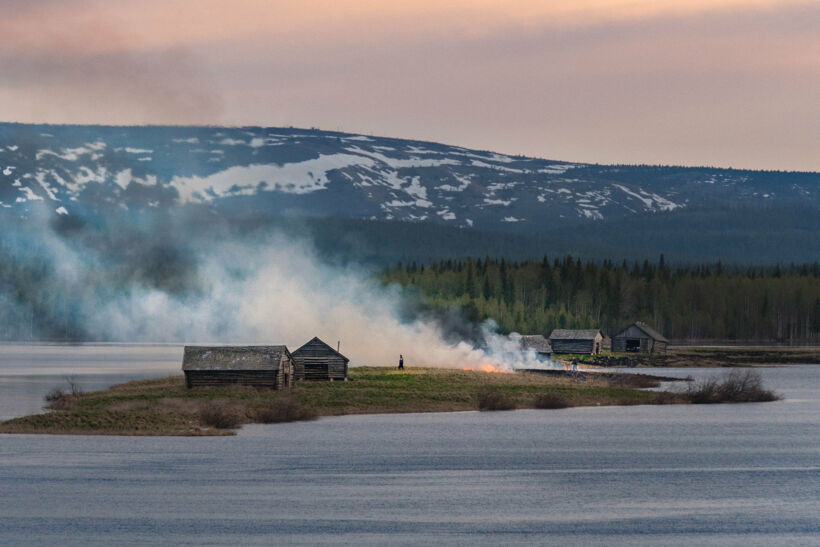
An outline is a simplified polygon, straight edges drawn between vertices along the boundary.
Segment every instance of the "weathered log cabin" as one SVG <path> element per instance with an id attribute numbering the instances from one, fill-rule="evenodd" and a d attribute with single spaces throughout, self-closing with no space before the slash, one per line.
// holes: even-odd
<path id="1" fill-rule="evenodd" d="M 282 389 L 290 388 L 293 384 L 295 368 L 293 357 L 284 345 L 272 346 L 185 346 L 182 368 L 185 374 L 187 387 L 216 386 L 235 384 Z"/>
<path id="2" fill-rule="evenodd" d="M 314 338 L 293 352 L 293 357 L 296 364 L 296 379 L 313 380 L 345 380 L 347 376 L 349 359 L 315 336 Z"/>
<path id="3" fill-rule="evenodd" d="M 521 335 L 521 345 L 523 350 L 533 350 L 538 357 L 544 357 L 549 358 L 552 353 L 552 348 L 549 341 L 542 335 Z"/>
<path id="4" fill-rule="evenodd" d="M 612 351 L 628 353 L 652 353 L 665 354 L 668 346 L 668 340 L 662 335 L 651 327 L 642 322 L 638 321 L 627 327 L 612 338 Z"/>
<path id="5" fill-rule="evenodd" d="M 586 354 L 598 354 L 602 350 L 604 339 L 604 335 L 600 329 L 575 330 L 563 329 L 554 329 L 550 335 L 549 340 L 553 353 Z"/>

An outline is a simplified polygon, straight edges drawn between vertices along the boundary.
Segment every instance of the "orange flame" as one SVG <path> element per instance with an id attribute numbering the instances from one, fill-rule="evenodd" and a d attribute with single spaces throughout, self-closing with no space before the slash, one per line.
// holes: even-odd
<path id="1" fill-rule="evenodd" d="M 481 365 L 478 367 L 462 367 L 462 370 L 469 371 L 478 371 L 490 373 L 505 373 L 509 371 L 498 368 L 491 364 L 487 363 Z"/>

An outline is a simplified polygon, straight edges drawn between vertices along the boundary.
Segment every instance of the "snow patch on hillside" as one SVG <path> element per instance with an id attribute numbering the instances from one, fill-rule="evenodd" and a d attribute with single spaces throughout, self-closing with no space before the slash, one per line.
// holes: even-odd
<path id="1" fill-rule="evenodd" d="M 43 198 L 35 193 L 33 191 L 30 187 L 25 186 L 21 186 L 18 190 L 24 194 L 24 198 L 19 197 L 15 200 L 18 202 L 33 201 L 43 201 Z"/>
<path id="2" fill-rule="evenodd" d="M 155 186 L 158 182 L 156 175 L 148 175 L 144 178 L 136 177 L 132 175 L 132 170 L 128 168 L 117 173 L 114 178 L 116 184 L 122 188 L 123 190 L 127 188 L 129 184 L 133 182 L 139 184 L 146 186 Z"/>
<path id="3" fill-rule="evenodd" d="M 39 172 L 35 177 L 35 179 L 43 189 L 46 193 L 49 198 L 53 201 L 60 201 L 56 195 L 56 191 L 46 180 L 46 172 Z"/>
<path id="4" fill-rule="evenodd" d="M 500 199 L 496 199 L 484 198 L 483 202 L 487 205 L 492 205 L 509 206 L 512 202 L 516 200 L 516 198 L 511 198 L 507 200 Z"/>
<path id="5" fill-rule="evenodd" d="M 346 151 L 350 152 L 374 159 L 394 169 L 434 167 L 445 165 L 460 165 L 460 162 L 452 159 L 439 159 L 412 157 L 407 159 L 392 158 L 378 152 L 365 150 L 357 146 L 346 147 Z"/>
<path id="6" fill-rule="evenodd" d="M 527 171 L 520 169 L 511 168 L 504 166 L 490 164 L 483 161 L 477 160 L 472 160 L 470 164 L 474 167 L 480 167 L 492 169 L 499 171 L 521 174 Z"/>
<path id="7" fill-rule="evenodd" d="M 613 184 L 613 186 L 630 196 L 634 197 L 643 203 L 647 209 L 652 210 L 656 209 L 663 211 L 670 211 L 680 207 L 681 206 L 656 194 L 647 192 L 641 189 L 638 189 L 639 194 L 622 185 L 617 184 Z"/>
<path id="8" fill-rule="evenodd" d="M 329 182 L 327 176 L 328 172 L 353 166 L 373 166 L 373 160 L 358 155 L 340 154 L 321 155 L 317 158 L 305 161 L 285 164 L 281 166 L 272 164 L 254 164 L 247 166 L 235 166 L 207 176 L 175 177 L 169 183 L 178 190 L 180 203 L 211 201 L 215 198 L 243 195 L 254 195 L 260 190 L 271 190 L 293 194 L 304 194 L 324 189 Z"/>
<path id="9" fill-rule="evenodd" d="M 449 173 L 453 178 L 460 183 L 459 186 L 454 186 L 450 184 L 446 184 L 438 186 L 437 189 L 448 192 L 460 192 L 464 190 L 469 187 L 472 182 L 472 175 L 460 175 L 456 173 Z"/>
<path id="10" fill-rule="evenodd" d="M 85 146 L 73 148 L 69 148 L 61 149 L 60 153 L 49 149 L 38 150 L 35 155 L 35 159 L 39 161 L 45 157 L 51 155 L 66 161 L 77 161 L 82 156 L 88 155 L 93 162 L 103 157 L 100 152 L 106 148 L 105 142 L 95 142 L 93 143 L 85 143 Z"/>

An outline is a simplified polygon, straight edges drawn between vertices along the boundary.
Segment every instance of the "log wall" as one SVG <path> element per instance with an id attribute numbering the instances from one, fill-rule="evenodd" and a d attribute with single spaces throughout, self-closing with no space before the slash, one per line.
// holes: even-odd
<path id="1" fill-rule="evenodd" d="M 553 353 L 586 354 L 595 354 L 599 353 L 603 346 L 603 339 L 600 335 L 594 339 L 551 339 L 550 341 Z"/>
<path id="2" fill-rule="evenodd" d="M 612 339 L 612 351 L 625 353 L 626 351 L 627 340 L 639 340 L 640 344 L 638 351 L 636 353 L 651 353 L 665 354 L 667 350 L 667 343 L 650 338 L 645 334 L 641 332 L 641 336 L 617 336 Z"/>
<path id="3" fill-rule="evenodd" d="M 235 384 L 280 389 L 283 384 L 283 374 L 281 370 L 252 371 L 232 370 L 193 370 L 185 371 L 186 383 L 187 387 L 221 386 Z"/>
<path id="4" fill-rule="evenodd" d="M 551 340 L 551 342 L 553 353 L 591 354 L 593 351 L 593 346 L 594 344 L 592 340 L 573 340 L 566 339 L 562 340 Z"/>

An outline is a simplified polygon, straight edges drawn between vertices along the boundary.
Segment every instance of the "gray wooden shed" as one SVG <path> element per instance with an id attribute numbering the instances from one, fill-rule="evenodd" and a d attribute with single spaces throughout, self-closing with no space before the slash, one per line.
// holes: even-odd
<path id="1" fill-rule="evenodd" d="M 293 357 L 296 364 L 296 379 L 313 380 L 345 380 L 347 376 L 349 359 L 317 337 L 314 338 L 293 352 Z"/>
<path id="2" fill-rule="evenodd" d="M 654 353 L 665 354 L 668 346 L 668 340 L 662 335 L 651 327 L 642 322 L 638 321 L 627 327 L 612 338 L 612 351 L 630 353 Z"/>
<path id="3" fill-rule="evenodd" d="M 598 354 L 602 350 L 604 339 L 604 335 L 600 329 L 573 330 L 569 329 L 554 329 L 550 335 L 549 339 L 553 353 L 592 354 Z"/>
<path id="4" fill-rule="evenodd" d="M 279 389 L 290 388 L 293 382 L 295 369 L 294 360 L 285 345 L 275 346 L 185 346 L 182 368 L 185 374 L 187 387 L 214 386 L 236 384 Z"/>
<path id="5" fill-rule="evenodd" d="M 521 345 L 524 350 L 534 350 L 538 356 L 548 357 L 552 354 L 552 349 L 549 341 L 542 335 L 521 335 Z"/>

